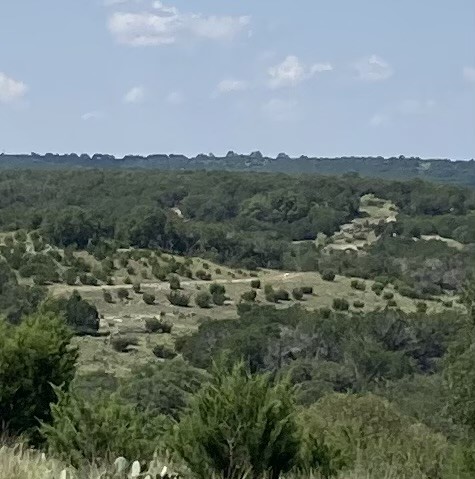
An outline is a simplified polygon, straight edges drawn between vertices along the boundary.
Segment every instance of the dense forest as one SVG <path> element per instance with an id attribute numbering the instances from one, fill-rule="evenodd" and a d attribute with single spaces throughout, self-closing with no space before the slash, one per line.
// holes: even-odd
<path id="1" fill-rule="evenodd" d="M 351 172 L 370 177 L 399 180 L 416 178 L 433 181 L 471 186 L 475 186 L 475 164 L 473 158 L 469 161 L 453 161 L 446 159 L 424 159 L 403 156 L 387 158 L 379 157 L 350 157 L 330 158 L 299 156 L 301 157 L 290 157 L 282 152 L 275 158 L 267 157 L 258 151 L 248 154 L 240 154 L 230 151 L 226 156 L 221 157 L 211 154 L 202 154 L 192 157 L 175 154 L 153 154 L 148 156 L 130 155 L 119 158 L 106 154 L 95 154 L 91 156 L 84 154 L 50 154 L 40 155 L 35 153 L 27 154 L 0 154 L 0 168 L 107 168 L 179 170 L 213 170 L 271 172 L 277 173 L 341 175 Z"/>
<path id="2" fill-rule="evenodd" d="M 13 477 L 24 470 L 35 471 L 34 479 L 152 478 L 221 479 L 328 479 L 469 479 L 475 475 L 475 279 L 475 189 L 416 180 L 374 180 L 351 173 L 341 176 L 298 175 L 258 172 L 85 169 L 13 169 L 0 172 L 0 436 L 0 467 Z M 322 302 L 331 293 L 329 307 Z"/>

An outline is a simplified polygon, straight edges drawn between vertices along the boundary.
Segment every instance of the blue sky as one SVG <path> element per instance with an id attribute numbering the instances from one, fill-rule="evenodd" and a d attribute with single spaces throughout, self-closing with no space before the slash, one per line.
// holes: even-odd
<path id="1" fill-rule="evenodd" d="M 321 156 L 356 155 L 398 155 L 462 159 L 475 157 L 475 2 L 471 0 L 286 0 L 163 0 L 1 0 L 0 8 L 0 150 L 10 152 L 99 152 L 116 154 L 166 152 L 223 154 L 227 151 L 302 154 Z"/>

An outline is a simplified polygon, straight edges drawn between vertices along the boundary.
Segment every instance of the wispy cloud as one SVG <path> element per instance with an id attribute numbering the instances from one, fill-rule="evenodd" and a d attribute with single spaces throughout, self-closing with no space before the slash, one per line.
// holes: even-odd
<path id="1" fill-rule="evenodd" d="M 386 80 L 393 76 L 394 72 L 389 63 L 376 55 L 371 56 L 363 59 L 361 59 L 354 63 L 354 67 L 358 78 L 363 81 L 374 82 Z"/>
<path id="2" fill-rule="evenodd" d="M 300 61 L 298 57 L 293 55 L 289 55 L 281 63 L 269 68 L 268 73 L 270 78 L 269 81 L 269 86 L 272 88 L 277 88 L 294 86 L 314 76 L 319 73 L 332 71 L 333 69 L 332 65 L 328 63 L 319 63 L 311 65 L 306 65 Z"/>
<path id="3" fill-rule="evenodd" d="M 113 12 L 109 18 L 107 27 L 118 43 L 133 46 L 157 46 L 174 44 L 185 38 L 202 38 L 212 40 L 232 39 L 250 24 L 250 16 L 242 16 L 208 15 L 197 13 L 180 12 L 176 7 L 165 6 L 161 1 L 155 1 L 149 11 L 135 12 Z"/>
<path id="4" fill-rule="evenodd" d="M 245 81 L 241 80 L 233 79 L 226 79 L 218 83 L 217 89 L 218 93 L 228 93 L 242 91 L 249 89 L 249 83 Z"/>
<path id="5" fill-rule="evenodd" d="M 139 103 L 143 101 L 145 97 L 145 91 L 143 87 L 141 86 L 136 86 L 132 88 L 125 94 L 125 95 L 123 99 L 124 102 L 130 104 L 134 104 Z"/>
<path id="6" fill-rule="evenodd" d="M 0 103 L 11 103 L 15 102 L 19 100 L 25 96 L 28 90 L 27 85 L 23 82 L 12 78 L 8 76 L 4 73 L 0 72 Z"/>
<path id="7" fill-rule="evenodd" d="M 86 121 L 96 120 L 99 119 L 103 117 L 103 113 L 102 112 L 98 110 L 94 110 L 94 111 L 87 112 L 82 115 L 81 116 L 81 120 Z"/>

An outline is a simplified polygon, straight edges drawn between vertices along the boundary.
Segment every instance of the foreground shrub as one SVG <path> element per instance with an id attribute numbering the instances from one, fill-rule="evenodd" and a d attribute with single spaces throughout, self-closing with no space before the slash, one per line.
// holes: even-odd
<path id="1" fill-rule="evenodd" d="M 212 277 L 211 274 L 203 270 L 198 270 L 196 273 L 196 277 L 201 280 L 206 281 L 211 281 Z"/>
<path id="2" fill-rule="evenodd" d="M 226 290 L 225 286 L 217 283 L 212 283 L 209 287 L 209 291 L 211 295 L 219 294 L 221 295 L 225 295 L 226 291 Z"/>
<path id="3" fill-rule="evenodd" d="M 388 300 L 390 300 L 394 298 L 394 293 L 393 293 L 389 291 L 383 293 L 383 299 Z"/>
<path id="4" fill-rule="evenodd" d="M 222 306 L 225 302 L 226 301 L 226 297 L 225 294 L 218 291 L 218 292 L 213 293 L 212 296 L 213 303 L 218 306 Z"/>
<path id="5" fill-rule="evenodd" d="M 305 295 L 309 295 L 313 294 L 313 287 L 309 286 L 304 286 L 300 288 Z"/>
<path id="6" fill-rule="evenodd" d="M 106 290 L 104 290 L 102 291 L 103 295 L 103 298 L 106 303 L 113 303 L 113 299 L 111 294 L 110 291 Z"/>
<path id="7" fill-rule="evenodd" d="M 129 290 L 125 288 L 119 288 L 117 291 L 117 295 L 120 300 L 128 299 L 129 297 Z"/>
<path id="8" fill-rule="evenodd" d="M 173 290 L 179 290 L 181 287 L 181 285 L 179 277 L 175 275 L 170 275 L 169 277 L 169 281 L 170 289 Z"/>
<path id="9" fill-rule="evenodd" d="M 11 326 L 0 319 L 0 433 L 4 426 L 10 434 L 31 434 L 35 439 L 38 421 L 51 422 L 51 412 L 49 404 L 57 402 L 53 386 L 68 385 L 74 377 L 77 352 L 70 344 L 72 334 L 62 318 L 52 313 L 47 314 L 37 314 L 24 319 L 19 326 Z"/>
<path id="10" fill-rule="evenodd" d="M 331 394 L 321 399 L 314 405 L 303 411 L 301 416 L 302 424 L 305 429 L 329 447 L 340 451 L 339 463 L 346 465 L 345 469 L 349 471 L 356 467 L 365 471 L 364 477 L 425 478 L 442 477 L 442 469 L 448 446 L 445 438 L 421 424 L 415 423 L 408 417 L 401 415 L 394 406 L 387 401 L 374 395 Z M 367 471 L 381 471 L 391 469 L 391 476 L 366 475 Z M 341 477 L 348 477 L 343 473 Z"/>
<path id="11" fill-rule="evenodd" d="M 382 293 L 384 289 L 385 285 L 379 282 L 375 282 L 371 287 L 372 291 L 377 295 L 380 296 Z"/>
<path id="12" fill-rule="evenodd" d="M 168 427 L 169 422 L 164 416 L 148 415 L 139 411 L 132 405 L 125 404 L 114 396 L 94 397 L 84 398 L 56 390 L 59 400 L 57 404 L 52 406 L 51 410 L 53 421 L 51 425 L 43 425 L 41 431 L 47 441 L 47 445 L 51 453 L 76 466 L 81 466 L 85 461 L 92 462 L 111 459 L 121 456 L 142 460 L 151 460 L 155 451 Z"/>
<path id="13" fill-rule="evenodd" d="M 298 426 L 293 392 L 287 383 L 279 382 L 273 383 L 269 375 L 250 375 L 241 363 L 231 370 L 215 367 L 210 384 L 203 387 L 192 399 L 189 408 L 178 425 L 174 448 L 195 475 L 201 478 L 218 477 L 229 479 L 243 479 L 248 476 L 257 479 L 263 478 L 267 474 L 272 478 L 278 478 L 281 474 L 290 470 L 298 461 L 300 447 Z"/>
<path id="14" fill-rule="evenodd" d="M 276 301 L 289 301 L 290 299 L 290 297 L 289 292 L 283 289 L 277 289 L 274 294 Z"/>
<path id="15" fill-rule="evenodd" d="M 141 292 L 141 286 L 140 282 L 134 282 L 132 287 L 133 291 L 137 294 L 140 294 Z"/>
<path id="16" fill-rule="evenodd" d="M 358 309 L 364 308 L 365 304 L 363 301 L 359 300 L 355 300 L 353 303 L 353 306 Z"/>
<path id="17" fill-rule="evenodd" d="M 250 284 L 251 284 L 251 288 L 256 289 L 260 289 L 261 287 L 261 281 L 258 279 L 253 279 Z"/>

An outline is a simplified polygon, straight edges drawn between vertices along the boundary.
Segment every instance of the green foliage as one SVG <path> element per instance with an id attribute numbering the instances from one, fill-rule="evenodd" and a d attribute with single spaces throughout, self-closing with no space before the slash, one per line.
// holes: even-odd
<path id="1" fill-rule="evenodd" d="M 426 478 L 441 477 L 444 469 L 444 461 L 449 450 L 446 440 L 440 435 L 434 433 L 421 424 L 413 423 L 409 418 L 402 415 L 388 402 L 373 395 L 330 395 L 323 398 L 310 408 L 302 412 L 301 420 L 304 428 L 317 437 L 333 450 L 340 450 L 339 462 L 346 465 L 346 469 L 350 470 L 357 465 L 363 471 L 385 470 L 390 464 L 393 477 L 421 477 Z"/>
<path id="2" fill-rule="evenodd" d="M 103 295 L 103 298 L 106 303 L 112 303 L 114 302 L 112 296 L 112 295 L 109 290 L 104 290 L 102 291 Z"/>
<path id="3" fill-rule="evenodd" d="M 363 301 L 359 300 L 355 300 L 353 303 L 353 306 L 358 309 L 363 308 L 364 308 L 365 304 Z"/>
<path id="4" fill-rule="evenodd" d="M 159 345 L 155 345 L 152 351 L 155 356 L 156 357 L 160 359 L 170 360 L 176 358 L 177 354 L 174 350 L 167 346 L 162 344 L 157 344 Z"/>
<path id="5" fill-rule="evenodd" d="M 111 339 L 111 344 L 113 349 L 118 352 L 123 353 L 127 352 L 130 346 L 138 346 L 138 340 L 136 337 L 127 335 L 117 335 Z"/>
<path id="6" fill-rule="evenodd" d="M 418 302 L 416 305 L 417 312 L 423 314 L 425 314 L 426 313 L 428 308 L 427 303 L 423 302 Z"/>
<path id="7" fill-rule="evenodd" d="M 390 300 L 394 298 L 394 293 L 390 292 L 391 291 L 387 291 L 383 293 L 383 299 L 388 300 Z"/>
<path id="8" fill-rule="evenodd" d="M 351 286 L 352 288 L 357 290 L 364 291 L 366 290 L 366 285 L 364 281 L 362 281 L 354 279 L 354 280 L 351 281 Z"/>
<path id="9" fill-rule="evenodd" d="M 302 288 L 294 288 L 292 291 L 292 295 L 295 300 L 301 301 L 303 298 L 304 294 Z"/>
<path id="10" fill-rule="evenodd" d="M 81 284 L 85 285 L 96 286 L 98 285 L 98 281 L 97 280 L 93 275 L 85 273 L 83 273 L 79 275 L 79 279 L 81 283 Z"/>
<path id="11" fill-rule="evenodd" d="M 216 283 L 212 283 L 209 287 L 209 291 L 211 295 L 217 294 L 222 295 L 224 296 L 226 292 L 226 289 L 224 285 Z"/>
<path id="12" fill-rule="evenodd" d="M 154 294 L 150 293 L 144 292 L 142 298 L 144 302 L 148 305 L 152 305 L 156 303 L 155 302 L 156 298 Z"/>
<path id="13" fill-rule="evenodd" d="M 225 302 L 226 301 L 226 297 L 225 294 L 218 291 L 212 294 L 212 300 L 214 304 L 218 306 L 222 306 Z"/>
<path id="14" fill-rule="evenodd" d="M 161 320 L 157 318 L 147 318 L 145 321 L 145 328 L 147 332 L 152 333 L 157 333 L 170 334 L 172 329 L 172 324 L 166 321 Z"/>
<path id="15" fill-rule="evenodd" d="M 63 274 L 63 279 L 66 283 L 67 284 L 71 286 L 75 285 L 77 280 L 77 272 L 72 268 L 68 268 L 70 269 L 65 270 Z"/>
<path id="16" fill-rule="evenodd" d="M 211 274 L 201 269 L 196 272 L 196 277 L 201 280 L 206 281 L 211 281 L 212 277 Z"/>
<path id="17" fill-rule="evenodd" d="M 202 291 L 196 295 L 195 300 L 196 305 L 200 307 L 201 308 L 209 308 L 211 307 L 212 297 L 208 292 Z"/>
<path id="18" fill-rule="evenodd" d="M 169 423 L 165 417 L 145 414 L 140 412 L 132 405 L 125 404 L 115 396 L 100 396 L 94 395 L 86 399 L 73 393 L 56 390 L 58 398 L 57 404 L 52 404 L 51 411 L 53 421 L 51 425 L 43 425 L 41 431 L 45 438 L 50 452 L 78 467 L 85 462 L 94 462 L 100 459 L 109 460 L 120 456 L 129 457 L 140 460 L 151 460 L 155 451 L 161 444 L 165 433 L 169 427 Z"/>
<path id="19" fill-rule="evenodd" d="M 63 385 L 67 386 L 74 377 L 77 352 L 71 345 L 71 332 L 58 315 L 50 314 L 36 314 L 25 318 L 19 326 L 11 326 L 0 320 L 0 407 L 2 423 L 1 427 L 6 427 L 8 432 L 15 435 L 27 433 L 37 440 L 36 429 L 40 421 L 50 422 L 51 418 L 50 404 L 55 402 L 56 398 L 53 387 Z"/>
<path id="20" fill-rule="evenodd" d="M 312 286 L 303 286 L 299 289 L 301 289 L 303 294 L 306 295 L 312 295 L 314 291 Z"/>
<path id="21" fill-rule="evenodd" d="M 336 276 L 334 272 L 330 270 L 326 271 L 325 270 L 322 274 L 322 279 L 326 281 L 334 281 L 335 277 Z"/>
<path id="22" fill-rule="evenodd" d="M 132 287 L 133 291 L 137 294 L 141 294 L 141 286 L 140 282 L 134 282 Z"/>
<path id="23" fill-rule="evenodd" d="M 297 464 L 300 450 L 300 440 L 293 392 L 286 382 L 278 382 L 273 384 L 269 376 L 263 375 L 251 376 L 240 363 L 230 371 L 223 368 L 215 367 L 210 384 L 205 386 L 191 399 L 189 408 L 182 417 L 177 429 L 174 448 L 197 477 L 207 479 L 215 474 L 223 478 L 243 478 L 251 474 L 255 479 L 263 478 L 267 473 L 270 477 L 277 478 Z"/>
<path id="24" fill-rule="evenodd" d="M 99 315 L 96 307 L 92 304 L 82 298 L 76 290 L 68 297 L 49 298 L 41 305 L 41 311 L 46 313 L 51 312 L 59 316 L 63 316 L 67 324 L 78 334 L 93 334 L 97 332 L 99 328 Z"/>
<path id="25" fill-rule="evenodd" d="M 174 275 L 170 275 L 169 277 L 169 281 L 170 289 L 173 290 L 179 290 L 181 287 L 180 280 L 178 276 Z"/>
<path id="26" fill-rule="evenodd" d="M 346 299 L 342 298 L 334 298 L 332 304 L 333 309 L 337 311 L 348 311 L 349 307 L 349 303 Z"/>
<path id="27" fill-rule="evenodd" d="M 119 288 L 117 291 L 117 295 L 120 301 L 121 300 L 128 299 L 129 297 L 129 290 L 125 288 Z"/>
<path id="28" fill-rule="evenodd" d="M 242 292 L 241 299 L 244 301 L 251 302 L 255 301 L 257 294 L 255 290 L 253 289 L 254 290 L 247 291 L 243 293 Z"/>
<path id="29" fill-rule="evenodd" d="M 261 280 L 257 279 L 253 279 L 250 284 L 252 289 L 260 289 L 261 287 Z"/>
<path id="30" fill-rule="evenodd" d="M 274 291 L 274 297 L 276 302 L 281 301 L 288 301 L 290 300 L 290 296 L 288 292 L 284 289 L 280 288 L 280 289 Z"/>
<path id="31" fill-rule="evenodd" d="M 190 297 L 188 294 L 180 291 L 171 291 L 171 292 L 167 294 L 167 298 L 172 305 L 176 306 L 185 307 L 189 307 Z"/>

